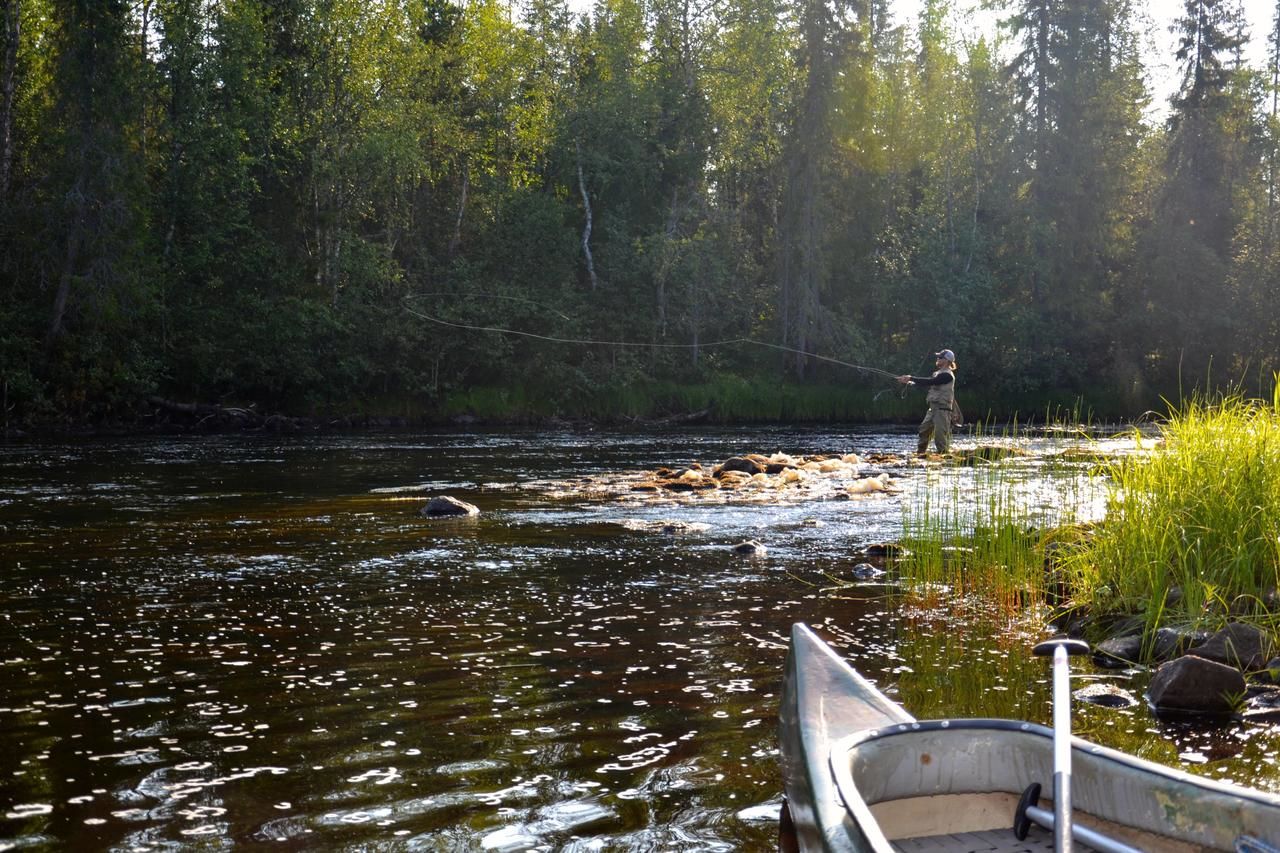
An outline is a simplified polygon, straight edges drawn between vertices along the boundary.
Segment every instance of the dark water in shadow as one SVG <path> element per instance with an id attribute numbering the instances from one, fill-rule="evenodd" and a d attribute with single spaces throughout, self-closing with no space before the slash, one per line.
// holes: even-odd
<path id="1" fill-rule="evenodd" d="M 277 848 L 730 850 L 772 848 L 780 793 L 774 728 L 786 633 L 792 621 L 809 621 L 920 717 L 972 714 L 1048 719 L 1046 672 L 1026 651 L 1043 632 L 1036 618 L 1013 620 L 966 602 L 910 600 L 875 584 L 832 590 L 868 543 L 898 538 L 902 497 L 892 493 L 838 501 L 841 485 L 824 481 L 765 500 L 642 499 L 576 478 L 699 461 L 707 465 L 746 451 L 839 454 L 908 448 L 907 435 L 747 430 L 710 433 L 509 432 L 281 439 L 233 437 L 16 445 L 0 448 L 0 734 L 0 847 L 84 849 L 269 845 Z M 1280 790 L 1280 734 L 1264 726 L 1185 731 L 1149 719 L 1144 709 L 1080 708 L 1078 724 L 1092 738 L 1196 771 Z M 428 521 L 416 512 L 431 494 L 451 494 L 481 506 L 480 518 Z M 766 543 L 767 556 L 744 560 L 727 548 L 747 537 Z M 646 526 L 669 519 L 694 524 L 693 532 L 667 535 Z M 909 490 L 920 469 L 892 471 Z"/>

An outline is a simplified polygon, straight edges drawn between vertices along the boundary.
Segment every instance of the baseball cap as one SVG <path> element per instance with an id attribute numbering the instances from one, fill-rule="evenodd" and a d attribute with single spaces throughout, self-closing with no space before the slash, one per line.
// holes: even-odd
<path id="1" fill-rule="evenodd" d="M 935 353 L 935 358 L 945 360 L 949 362 L 955 362 L 955 355 L 953 351 L 949 349 L 944 349 Z"/>

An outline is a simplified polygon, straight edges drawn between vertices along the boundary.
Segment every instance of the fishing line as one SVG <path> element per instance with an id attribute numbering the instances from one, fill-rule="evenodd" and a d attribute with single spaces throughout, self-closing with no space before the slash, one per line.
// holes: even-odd
<path id="1" fill-rule="evenodd" d="M 747 344 L 805 356 L 814 359 L 874 374 L 896 380 L 897 374 L 878 368 L 853 363 L 777 344 L 741 337 L 691 344 L 602 340 L 577 338 L 565 338 L 506 328 L 459 323 L 445 320 L 415 309 L 408 304 L 410 297 L 405 298 L 404 310 L 409 314 L 439 325 L 464 330 L 490 332 L 513 335 L 554 343 L 577 345 L 590 345 L 666 349 L 688 349 L 717 347 L 735 344 Z"/>
<path id="2" fill-rule="evenodd" d="M 465 294 L 441 291 L 415 294 L 409 298 L 445 297 L 474 296 L 490 299 L 499 299 L 529 304 L 553 313 L 567 321 L 572 321 L 573 318 L 548 305 L 523 297 L 477 291 L 469 291 Z"/>

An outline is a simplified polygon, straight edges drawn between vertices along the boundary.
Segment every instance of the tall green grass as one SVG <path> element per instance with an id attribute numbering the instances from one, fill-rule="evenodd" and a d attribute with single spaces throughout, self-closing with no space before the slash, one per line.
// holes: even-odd
<path id="1" fill-rule="evenodd" d="M 1061 461 L 1055 456 L 1030 460 L 1025 449 L 1029 437 L 1015 424 L 992 437 L 976 430 L 977 449 L 960 452 L 957 458 L 964 468 L 953 465 L 931 466 L 903 506 L 903 544 L 907 553 L 896 562 L 903 579 L 919 590 L 942 587 L 953 593 L 982 596 L 1011 611 L 1044 600 L 1046 580 L 1043 546 L 1052 532 L 1071 528 L 1089 497 L 1081 484 L 1080 465 Z"/>
<path id="2" fill-rule="evenodd" d="M 1188 401 L 1163 424 L 1161 444 L 1150 453 L 1117 460 L 1105 467 L 1113 485 L 1104 523 L 1065 557 L 1064 564 L 1080 598 L 1096 610 L 1144 614 L 1150 627 L 1170 620 L 1211 625 L 1232 616 L 1272 620 L 1261 605 L 1280 585 L 1280 394 L 1277 390 L 1269 402 L 1226 396 L 1211 402 L 1202 398 Z"/>
<path id="3" fill-rule="evenodd" d="M 1061 586 L 1073 605 L 1095 613 L 1141 614 L 1149 628 L 1171 623 L 1213 628 L 1230 619 L 1280 624 L 1280 393 L 1267 402 L 1232 395 L 1186 400 L 1161 423 L 1160 439 L 1153 442 L 1134 430 L 1139 452 L 1098 462 L 1093 485 L 1087 485 L 1069 452 L 1056 464 L 1052 456 L 1032 471 L 1014 458 L 987 462 L 975 455 L 973 477 L 960 477 L 946 467 L 929 469 L 927 482 L 903 508 L 903 543 L 909 552 L 898 564 L 905 580 L 923 587 L 942 585 L 955 592 L 981 595 L 1013 608 L 1045 597 L 1049 585 Z M 1105 512 L 1098 524 L 1077 524 L 1100 485 L 1105 487 Z M 1025 439 L 1015 428 L 991 441 L 996 446 L 1019 447 Z M 1026 478 L 1034 478 L 1054 494 L 1048 503 L 1028 493 Z"/>

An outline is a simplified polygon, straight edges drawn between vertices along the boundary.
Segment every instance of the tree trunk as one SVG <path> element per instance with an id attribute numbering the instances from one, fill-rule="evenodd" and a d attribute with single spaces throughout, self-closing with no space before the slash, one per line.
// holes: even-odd
<path id="1" fill-rule="evenodd" d="M 141 29 L 139 43 L 144 86 L 139 101 L 140 106 L 139 141 L 140 159 L 145 163 L 147 154 L 147 116 L 148 103 L 146 82 L 150 79 L 145 70 L 149 59 L 148 40 L 151 21 L 151 0 L 143 0 L 140 12 L 141 18 L 140 23 Z"/>
<path id="2" fill-rule="evenodd" d="M 68 231 L 63 265 L 56 294 L 51 322 L 46 337 L 46 346 L 50 346 L 63 334 L 65 316 L 70 300 L 70 292 L 78 263 L 87 217 L 85 193 L 85 181 L 83 176 L 77 182 L 73 190 L 76 211 Z"/>
<path id="3" fill-rule="evenodd" d="M 1271 102 L 1270 116 L 1274 127 L 1280 107 L 1280 0 L 1277 1 L 1275 15 L 1275 28 L 1272 34 L 1271 68 L 1272 104 Z M 1268 213 L 1274 210 L 1278 177 L 1277 172 L 1277 145 L 1274 139 L 1268 153 L 1269 170 L 1268 193 Z M 1269 235 L 1274 228 L 1274 216 L 1269 218 Z"/>
<path id="4" fill-rule="evenodd" d="M 20 12 L 21 0 L 4 0 L 5 47 L 2 66 L 0 70 L 0 198 L 7 198 L 11 184 L 13 153 L 12 125 L 18 45 L 20 34 Z"/>
<path id="5" fill-rule="evenodd" d="M 459 247 L 462 237 L 462 228 L 468 200 L 469 188 L 469 163 L 463 163 L 462 183 L 458 211 L 455 223 L 455 228 L 448 247 L 448 256 L 453 259 Z"/>
<path id="6" fill-rule="evenodd" d="M 674 260 L 673 256 L 676 251 L 674 247 L 675 236 L 678 228 L 679 194 L 678 188 L 673 191 L 672 203 L 664 230 L 658 268 L 655 274 L 655 281 L 657 288 L 656 300 L 657 318 L 659 337 L 665 338 L 667 323 L 667 299 L 666 286 Z"/>
<path id="7" fill-rule="evenodd" d="M 580 191 L 583 200 L 585 215 L 585 221 L 581 241 L 592 291 L 598 288 L 598 282 L 590 246 L 590 238 L 592 230 L 592 211 L 584 176 L 580 143 L 575 143 L 577 158 L 577 173 Z"/>

